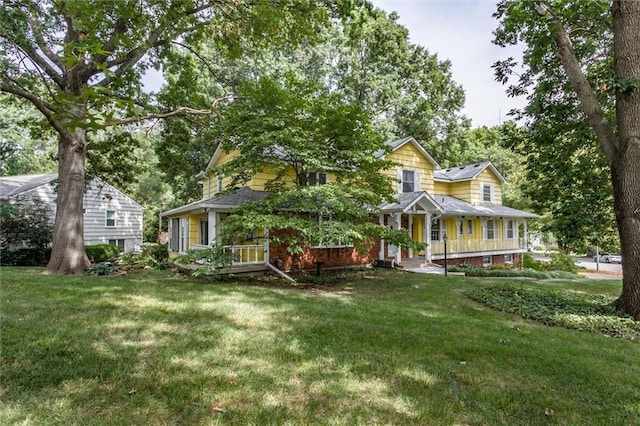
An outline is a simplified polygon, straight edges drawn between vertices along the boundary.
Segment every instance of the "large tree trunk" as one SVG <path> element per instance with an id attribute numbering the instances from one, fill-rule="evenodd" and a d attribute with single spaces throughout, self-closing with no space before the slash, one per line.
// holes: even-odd
<path id="1" fill-rule="evenodd" d="M 614 1 L 612 9 L 614 41 L 615 73 L 619 89 L 616 92 L 616 111 L 618 138 L 618 148 L 617 157 L 612 163 L 612 178 L 616 217 L 620 238 L 623 257 L 623 291 L 616 303 L 617 308 L 640 320 L 640 105 L 640 1 L 619 1 Z"/>
<path id="2" fill-rule="evenodd" d="M 51 259 L 46 269 L 46 273 L 55 274 L 81 274 L 86 270 L 90 263 L 85 251 L 84 242 L 83 201 L 85 185 L 86 133 L 83 129 L 76 128 L 60 136 L 58 147 L 58 177 L 57 206 L 54 227 Z"/>

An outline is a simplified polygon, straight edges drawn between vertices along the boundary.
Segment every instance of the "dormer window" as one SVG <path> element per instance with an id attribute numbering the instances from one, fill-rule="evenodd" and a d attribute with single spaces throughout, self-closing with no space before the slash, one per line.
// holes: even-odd
<path id="1" fill-rule="evenodd" d="M 483 184 L 482 187 L 482 202 L 492 203 L 493 199 L 493 188 L 491 184 Z"/>
<path id="2" fill-rule="evenodd" d="M 415 174 L 416 174 L 414 170 L 410 170 L 402 169 L 402 192 L 405 193 L 412 192 L 416 191 L 416 181 Z"/>

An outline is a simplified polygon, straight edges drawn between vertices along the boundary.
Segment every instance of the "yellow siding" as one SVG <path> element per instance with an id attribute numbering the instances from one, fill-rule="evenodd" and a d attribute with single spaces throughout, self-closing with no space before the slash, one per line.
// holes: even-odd
<path id="1" fill-rule="evenodd" d="M 481 185 L 487 183 L 493 185 L 493 200 L 492 204 L 498 205 L 502 205 L 501 181 L 498 178 L 488 167 L 475 179 L 472 181 L 471 196 L 472 203 L 477 204 L 482 203 L 481 196 Z"/>
<path id="2" fill-rule="evenodd" d="M 401 168 L 419 171 L 420 177 L 420 190 L 434 194 L 433 166 L 413 144 L 407 143 L 398 149 L 392 152 L 385 157 L 386 160 L 402 164 Z M 395 179 L 397 178 L 397 168 L 391 168 L 393 169 L 383 171 L 383 173 Z"/>
<path id="3" fill-rule="evenodd" d="M 463 181 L 461 182 L 455 182 L 450 184 L 450 195 L 457 198 L 468 202 L 472 202 L 473 198 L 472 197 L 472 181 Z"/>
<path id="4" fill-rule="evenodd" d="M 435 194 L 446 195 L 451 195 L 450 192 L 450 187 L 451 185 L 447 182 L 436 182 L 438 181 L 434 182 L 434 192 Z"/>
<path id="5" fill-rule="evenodd" d="M 203 214 L 191 215 L 189 217 L 189 239 L 188 237 L 189 244 L 189 248 L 194 244 L 199 244 L 199 225 L 200 219 L 208 219 L 208 213 L 201 213 Z"/>

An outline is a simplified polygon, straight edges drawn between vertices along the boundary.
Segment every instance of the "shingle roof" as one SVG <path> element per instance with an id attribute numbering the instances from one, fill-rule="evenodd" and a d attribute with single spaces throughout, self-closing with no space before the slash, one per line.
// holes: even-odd
<path id="1" fill-rule="evenodd" d="M 465 215 L 476 216 L 499 217 L 528 218 L 538 218 L 536 214 L 500 205 L 473 205 L 457 198 L 445 195 L 435 195 L 434 199 L 444 210 L 444 215 Z"/>
<path id="2" fill-rule="evenodd" d="M 434 179 L 448 181 L 456 181 L 473 179 L 489 166 L 503 182 L 505 180 L 489 160 L 482 162 L 470 164 L 444 169 L 434 170 Z"/>
<path id="3" fill-rule="evenodd" d="M 397 201 L 396 203 L 383 202 L 378 208 L 383 212 L 405 212 L 414 205 L 424 199 L 430 206 L 435 208 L 438 210 L 443 211 L 442 207 L 427 193 L 423 191 L 419 191 L 415 192 L 401 193 L 396 195 Z"/>
<path id="4" fill-rule="evenodd" d="M 248 202 L 261 200 L 266 197 L 269 193 L 264 191 L 257 191 L 247 187 L 243 187 L 228 193 L 218 194 L 208 199 L 198 201 L 173 209 L 163 212 L 162 216 L 165 216 L 211 208 L 226 209 L 239 207 Z"/>
<path id="5" fill-rule="evenodd" d="M 6 199 L 26 192 L 53 181 L 53 180 L 57 179 L 58 173 L 49 173 L 45 174 L 21 175 L 0 177 L 0 199 Z"/>

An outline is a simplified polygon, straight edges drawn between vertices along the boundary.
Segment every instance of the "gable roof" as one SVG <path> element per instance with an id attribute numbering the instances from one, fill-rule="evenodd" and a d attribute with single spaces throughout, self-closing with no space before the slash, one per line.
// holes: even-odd
<path id="1" fill-rule="evenodd" d="M 6 199 L 23 194 L 45 185 L 49 185 L 58 178 L 58 172 L 54 173 L 25 175 L 6 176 L 0 177 L 0 199 Z M 96 182 L 100 187 L 99 192 L 103 187 L 108 185 L 110 191 L 114 191 L 129 200 L 141 209 L 144 209 L 138 202 L 128 195 L 99 178 L 95 177 L 91 182 Z M 89 187 L 84 188 L 86 193 Z"/>
<path id="2" fill-rule="evenodd" d="M 501 174 L 490 161 L 476 163 L 460 166 L 444 169 L 434 170 L 434 180 L 450 182 L 469 180 L 476 178 L 481 173 L 488 168 L 497 176 L 500 181 L 504 184 L 506 181 Z"/>
<path id="3" fill-rule="evenodd" d="M 406 212 L 417 204 L 422 204 L 434 208 L 442 213 L 445 211 L 434 198 L 434 197 L 423 191 L 414 192 L 400 193 L 396 195 L 397 202 L 391 203 L 387 202 L 383 202 L 379 207 L 380 210 L 385 213 L 398 212 Z"/>
<path id="4" fill-rule="evenodd" d="M 161 216 L 166 216 L 181 213 L 190 212 L 202 209 L 226 209 L 239 207 L 248 202 L 254 201 L 258 201 L 266 197 L 270 193 L 265 191 L 257 191 L 247 187 L 242 187 L 231 192 L 225 193 L 217 194 L 210 198 L 204 200 L 200 200 L 180 207 L 163 212 Z"/>
<path id="5" fill-rule="evenodd" d="M 412 136 L 409 136 L 404 138 L 392 141 L 389 141 L 384 144 L 393 152 L 398 149 L 407 144 L 411 144 L 420 151 L 423 156 L 434 166 L 434 169 L 439 169 L 440 166 L 431 156 Z M 382 158 L 386 155 L 385 150 L 379 150 L 374 153 L 375 158 Z"/>
<path id="6" fill-rule="evenodd" d="M 58 174 L 56 173 L 49 173 L 47 174 L 17 175 L 13 176 L 6 176 L 0 177 L 0 199 L 5 199 L 25 193 L 41 186 L 50 183 L 57 178 Z"/>

